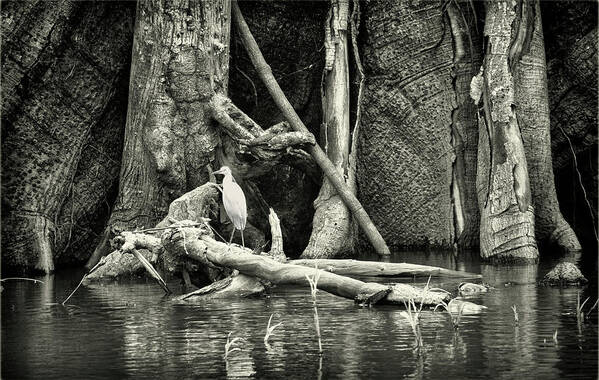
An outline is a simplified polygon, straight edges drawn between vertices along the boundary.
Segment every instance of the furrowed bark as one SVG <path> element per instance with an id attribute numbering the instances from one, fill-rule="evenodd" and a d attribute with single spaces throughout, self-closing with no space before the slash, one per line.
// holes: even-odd
<path id="1" fill-rule="evenodd" d="M 166 213 L 168 205 L 174 198 L 184 193 L 188 184 L 200 184 L 206 181 L 208 175 L 202 170 L 213 158 L 214 150 L 219 141 L 217 132 L 207 117 L 209 102 L 214 92 L 226 93 L 227 82 L 229 27 L 228 2 L 191 2 L 177 1 L 167 4 L 159 0 L 138 3 L 134 40 L 129 101 L 119 196 L 109 224 L 129 228 L 153 225 Z"/>
<path id="2" fill-rule="evenodd" d="M 243 143 L 266 133 L 226 98 L 229 60 L 230 0 L 213 2 L 152 0 L 138 3 L 134 40 L 128 110 L 119 195 L 104 235 L 110 235 L 112 230 L 129 230 L 155 224 L 166 213 L 168 205 L 173 199 L 206 182 L 208 178 L 207 165 L 215 160 L 217 165 L 229 164 L 241 184 L 251 170 L 248 163 L 238 157 L 245 157 L 256 166 L 256 172 L 261 166 L 270 167 L 288 151 L 292 154 L 297 153 L 290 145 L 311 144 L 314 140 L 301 134 L 282 133 L 268 140 L 265 147 L 259 145 L 251 146 Z M 106 244 L 100 244 L 86 266 L 92 267 L 102 255 L 110 252 Z M 260 194 L 253 191 L 249 182 L 243 189 L 257 201 L 259 211 Z M 309 160 L 301 161 L 296 154 L 295 162 L 306 167 L 310 166 Z M 258 228 L 248 227 L 257 234 L 259 240 L 262 236 Z M 257 219 L 261 213 L 252 213 Z M 263 161 L 255 164 L 256 159 Z"/>
<path id="3" fill-rule="evenodd" d="M 32 8 L 31 12 L 39 12 L 31 19 L 28 13 L 25 17 L 27 21 L 21 24 L 3 54 L 3 63 L 7 63 L 8 71 L 2 71 L 3 81 L 8 77 L 6 90 L 7 102 L 3 104 L 2 126 L 3 130 L 2 162 L 3 232 L 3 267 L 25 271 L 52 272 L 54 258 L 69 244 L 59 235 L 65 232 L 61 215 L 66 200 L 72 193 L 78 165 L 89 159 L 81 153 L 90 136 L 90 132 L 100 121 L 114 95 L 114 88 L 123 77 L 129 53 L 128 42 L 127 6 L 122 4 L 98 3 L 81 9 L 75 14 L 64 9 L 74 6 L 64 2 L 57 9 L 41 2 Z M 85 212 L 85 207 L 69 204 L 73 215 Z M 100 21 L 105 39 L 96 39 Z M 32 30 L 32 35 L 21 29 L 28 25 Z M 99 188 L 97 192 L 102 197 L 108 194 Z M 11 70 L 20 64 L 22 59 L 21 71 Z M 32 20 L 39 20 L 40 25 L 31 24 Z M 18 104 L 9 105 L 15 100 L 18 96 Z"/>
<path id="4" fill-rule="evenodd" d="M 470 248 L 478 246 L 480 221 L 477 203 L 476 186 L 477 151 L 478 141 L 477 108 L 469 94 L 471 78 L 476 74 L 482 62 L 481 52 L 482 48 L 481 40 L 476 30 L 476 16 L 469 1 L 448 2 L 446 11 L 450 26 L 453 39 L 453 65 L 451 73 L 456 100 L 456 107 L 452 112 L 451 135 L 451 143 L 455 153 L 455 157 L 452 168 L 452 181 L 451 194 L 454 211 L 455 242 L 458 248 Z"/>
<path id="5" fill-rule="evenodd" d="M 324 72 L 323 109 L 324 122 L 321 127 L 321 145 L 338 172 L 343 177 L 351 192 L 356 194 L 356 188 L 351 186 L 348 180 L 350 141 L 349 115 L 350 111 L 348 48 L 347 40 L 348 36 L 348 23 L 349 1 L 345 0 L 340 1 L 332 0 L 329 16 L 325 26 L 326 59 Z M 351 214 L 345 204 L 325 176 L 318 196 L 314 203 L 315 212 L 313 220 L 313 228 L 308 245 L 302 254 L 303 258 L 330 258 L 350 252 L 353 248 L 352 223 Z"/>
<path id="6" fill-rule="evenodd" d="M 77 11 L 78 6 L 75 2 L 63 0 L 56 1 L 18 1 L 4 2 L 1 9 L 2 23 L 2 115 L 9 114 L 22 99 L 19 93 L 25 91 L 27 86 L 23 81 L 34 71 L 43 67 L 45 59 L 59 53 L 64 37 L 72 31 L 71 23 Z"/>
<path id="7" fill-rule="evenodd" d="M 360 128 L 357 174 L 359 194 L 369 212 L 390 244 L 397 248 L 454 247 L 455 233 L 451 193 L 453 154 L 454 148 L 451 144 L 452 113 L 457 106 L 451 76 L 453 61 L 452 37 L 449 26 L 444 26 L 443 2 L 376 1 L 370 2 L 364 13 L 366 32 L 364 55 L 365 79 L 362 123 Z"/>
<path id="8" fill-rule="evenodd" d="M 572 150 L 567 140 L 568 137 L 574 142 L 573 150 L 578 153 L 588 150 L 597 145 L 597 113 L 587 105 L 595 101 L 597 92 L 597 77 L 596 73 L 597 57 L 597 27 L 584 35 L 580 35 L 562 54 L 556 54 L 549 60 L 551 51 L 547 52 L 547 65 L 550 107 L 552 152 L 553 168 L 556 172 L 572 163 Z"/>
<path id="9" fill-rule="evenodd" d="M 482 109 L 479 118 L 479 145 L 477 179 L 478 197 L 481 217 L 480 232 L 480 252 L 483 259 L 489 260 L 534 262 L 538 260 L 538 253 L 534 232 L 534 210 L 531 200 L 530 186 L 525 153 L 521 135 L 518 114 L 519 110 L 515 103 L 515 86 L 513 74 L 514 55 L 510 48 L 519 37 L 512 32 L 512 25 L 517 16 L 513 4 L 500 1 L 487 1 L 485 25 L 486 51 L 482 73 L 473 80 L 472 89 L 473 97 Z"/>
<path id="10" fill-rule="evenodd" d="M 188 189 L 206 182 L 208 174 L 203 168 L 214 159 L 214 151 L 219 142 L 219 136 L 210 119 L 210 101 L 214 93 L 226 93 L 228 73 L 230 20 L 229 16 L 229 4 L 227 0 L 213 2 L 197 1 L 174 1 L 152 0 L 138 2 L 134 37 L 127 118 L 123 156 L 120 178 L 119 196 L 104 234 L 109 235 L 111 230 L 130 230 L 154 225 L 166 214 L 169 203 Z M 88 262 L 87 267 L 93 266 L 110 249 L 100 244 Z"/>
<path id="11" fill-rule="evenodd" d="M 261 78 L 267 87 L 270 93 L 287 120 L 294 130 L 303 132 L 307 132 L 307 129 L 281 90 L 270 69 L 253 38 L 236 2 L 232 2 L 233 16 L 248 54 Z M 352 214 L 364 231 L 376 251 L 381 255 L 386 255 L 390 254 L 389 249 L 368 215 L 357 199 L 347 187 L 326 155 L 318 145 L 314 145 L 307 149 L 317 163 L 321 168 L 352 212 Z"/>
<path id="12" fill-rule="evenodd" d="M 578 251 L 582 248 L 571 226 L 564 220 L 559 208 L 555 187 L 551 156 L 550 119 L 544 42 L 539 2 L 535 1 L 530 2 L 523 0 L 520 4 L 521 13 L 518 33 L 526 36 L 522 42 L 517 48 L 519 58 L 515 64 L 514 80 L 515 84 L 515 99 L 517 106 L 517 113 L 525 150 L 535 215 L 535 230 L 538 241 L 556 245 L 566 252 Z"/>

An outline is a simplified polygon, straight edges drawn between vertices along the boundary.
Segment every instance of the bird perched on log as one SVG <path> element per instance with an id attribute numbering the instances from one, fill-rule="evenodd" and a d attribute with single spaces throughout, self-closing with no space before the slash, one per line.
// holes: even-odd
<path id="1" fill-rule="evenodd" d="M 226 212 L 234 227 L 230 239 L 229 244 L 231 244 L 236 229 L 241 231 L 242 246 L 244 246 L 244 237 L 243 232 L 246 226 L 247 212 L 246 199 L 242 189 L 236 182 L 228 166 L 223 166 L 217 171 L 212 173 L 224 175 L 223 181 L 222 183 L 223 187 L 222 191 L 223 203 Z"/>

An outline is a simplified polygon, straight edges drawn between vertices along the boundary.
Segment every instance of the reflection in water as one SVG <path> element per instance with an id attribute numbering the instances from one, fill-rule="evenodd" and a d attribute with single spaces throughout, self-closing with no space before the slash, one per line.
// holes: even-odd
<path id="1" fill-rule="evenodd" d="M 494 286 L 488 293 L 475 295 L 467 300 L 489 307 L 480 314 L 462 316 L 458 331 L 453 329 L 448 313 L 424 309 L 421 322 L 424 346 L 415 352 L 412 330 L 396 306 L 359 307 L 350 301 L 321 292 L 317 296 L 324 355 L 320 358 L 314 327 L 309 288 L 283 287 L 274 288 L 268 297 L 237 300 L 210 300 L 194 305 L 173 305 L 152 281 L 134 280 L 88 286 L 80 289 L 65 308 L 59 304 L 79 282 L 80 274 L 47 276 L 43 285 L 23 282 L 6 283 L 2 296 L 2 378 L 154 378 L 403 378 L 475 379 L 491 377 L 537 378 L 596 377 L 597 353 L 596 314 L 579 335 L 576 326 L 576 288 L 538 288 L 536 282 L 548 269 L 535 266 L 494 267 L 451 254 L 416 253 L 391 256 L 391 261 L 407 261 L 483 273 L 484 281 Z M 224 361 L 224 347 L 229 333 L 245 339 L 238 345 L 241 349 Z M 265 347 L 263 339 L 271 313 L 274 323 L 283 322 L 269 339 L 270 347 Z M 460 280 L 432 279 L 432 286 L 455 291 Z M 516 304 L 521 319 L 516 326 L 510 306 Z M 553 343 L 552 334 L 558 329 L 558 344 Z M 583 291 L 582 300 L 597 290 Z M 417 279 L 422 286 L 427 279 Z M 415 279 L 401 279 L 411 283 Z"/>
<path id="2" fill-rule="evenodd" d="M 490 364 L 491 373 L 500 373 L 508 377 L 523 375 L 522 369 L 527 368 L 529 363 L 535 363 L 535 359 L 537 320 L 537 287 L 535 282 L 537 277 L 537 265 L 500 266 L 482 265 L 483 278 L 497 289 L 485 296 L 485 305 L 497 311 L 482 319 L 482 330 L 484 355 Z M 514 313 L 511 307 L 515 304 L 518 314 L 519 322 L 515 322 Z"/>

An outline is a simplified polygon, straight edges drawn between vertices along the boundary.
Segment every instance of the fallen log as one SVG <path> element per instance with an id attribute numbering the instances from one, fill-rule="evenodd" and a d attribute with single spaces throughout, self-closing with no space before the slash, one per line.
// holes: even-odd
<path id="1" fill-rule="evenodd" d="M 400 304 L 411 299 L 420 302 L 433 305 L 447 298 L 447 293 L 416 288 L 406 284 L 388 285 L 369 283 L 339 275 L 341 274 L 375 276 L 404 276 L 427 275 L 469 278 L 481 277 L 475 274 L 455 271 L 442 268 L 404 263 L 400 264 L 347 260 L 302 260 L 286 263 L 278 218 L 272 208 L 269 218 L 272 236 L 271 252 L 261 254 L 259 248 L 253 252 L 248 249 L 215 241 L 205 216 L 209 207 L 217 193 L 213 184 L 206 184 L 174 201 L 169 208 L 169 213 L 157 227 L 140 231 L 123 232 L 112 241 L 117 249 L 113 254 L 122 254 L 122 247 L 141 252 L 156 261 L 158 255 L 166 269 L 171 272 L 185 269 L 188 261 L 199 267 L 195 274 L 202 273 L 212 284 L 196 291 L 177 298 L 180 302 L 195 299 L 234 297 L 244 297 L 264 292 L 264 283 L 309 285 L 306 276 L 316 275 L 315 265 L 321 274 L 318 288 L 333 294 L 352 299 L 362 303 L 373 304 L 379 301 Z M 120 264 L 105 266 L 105 270 L 123 269 Z M 225 268 L 233 269 L 234 273 L 223 279 L 229 272 Z M 157 232 L 162 232 L 162 237 L 158 239 Z M 106 277 L 99 272 L 98 278 Z"/>
<path id="2" fill-rule="evenodd" d="M 462 278 L 482 278 L 482 275 L 473 273 L 452 270 L 444 268 L 431 266 L 406 263 L 392 263 L 368 261 L 333 259 L 301 259 L 289 261 L 290 264 L 312 267 L 317 267 L 328 272 L 335 273 L 341 275 L 366 276 L 413 277 L 424 277 L 428 276 L 439 277 Z"/>
<path id="3" fill-rule="evenodd" d="M 274 284 L 291 284 L 309 287 L 308 277 L 313 276 L 319 272 L 319 278 L 317 288 L 338 296 L 354 300 L 359 303 L 373 303 L 377 302 L 403 305 L 411 300 L 427 305 L 434 305 L 449 299 L 449 293 L 426 288 L 420 288 L 405 284 L 398 284 L 388 285 L 366 282 L 321 270 L 300 265 L 279 262 L 268 257 L 264 254 L 255 255 L 248 249 L 233 244 L 229 245 L 215 240 L 211 237 L 202 233 L 201 229 L 183 227 L 165 232 L 162 237 L 162 244 L 171 255 L 203 262 L 207 260 L 215 265 L 237 270 L 243 274 L 261 279 Z"/>

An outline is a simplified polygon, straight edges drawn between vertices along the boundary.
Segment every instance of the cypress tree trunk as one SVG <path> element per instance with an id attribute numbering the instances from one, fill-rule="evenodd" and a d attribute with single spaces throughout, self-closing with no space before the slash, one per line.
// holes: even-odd
<path id="1" fill-rule="evenodd" d="M 93 161 L 92 154 L 81 154 L 90 136 L 90 131 L 96 127 L 114 98 L 114 87 L 120 82 L 130 53 L 128 40 L 127 5 L 100 3 L 83 6 L 66 1 L 44 2 L 2 4 L 2 18 L 15 29 L 3 31 L 4 43 L 2 53 L 3 110 L 2 119 L 3 136 L 2 157 L 2 235 L 3 267 L 17 270 L 51 272 L 54 268 L 54 260 L 68 245 L 73 224 L 81 215 L 88 216 L 101 206 L 108 191 L 97 190 L 98 195 L 85 199 L 86 204 L 70 204 L 68 222 L 62 217 L 65 200 L 78 193 L 77 167 Z M 111 126 L 104 126 L 108 133 L 115 133 Z M 96 39 L 99 29 L 106 38 Z"/>
<path id="2" fill-rule="evenodd" d="M 453 59 L 452 76 L 457 105 L 452 114 L 451 140 L 455 155 L 452 170 L 452 184 L 451 191 L 454 214 L 455 241 L 458 248 L 469 248 L 478 247 L 480 223 L 476 189 L 476 180 L 478 137 L 477 108 L 473 100 L 470 96 L 470 81 L 477 73 L 482 61 L 482 42 L 476 24 L 476 12 L 471 2 L 467 1 L 448 2 L 446 10 L 447 17 L 453 39 Z"/>
<path id="3" fill-rule="evenodd" d="M 509 49 L 519 36 L 513 32 L 512 25 L 516 19 L 516 10 L 512 4 L 502 1 L 487 1 L 486 6 L 486 13 L 484 34 L 486 39 L 484 64 L 481 73 L 473 80 L 472 95 L 481 107 L 479 119 L 479 145 L 477 183 L 481 222 L 480 227 L 480 249 L 481 257 L 488 260 L 518 261 L 533 262 L 539 259 L 534 232 L 534 209 L 532 204 L 527 162 L 521 135 L 521 124 L 515 98 L 514 57 L 520 56 Z"/>
<path id="4" fill-rule="evenodd" d="M 445 13 L 441 2 L 375 1 L 368 4 L 364 11 L 366 37 L 364 43 L 364 63 L 366 79 L 364 89 L 362 126 L 359 136 L 357 175 L 359 197 L 386 241 L 395 248 L 453 247 L 456 238 L 451 188 L 453 179 L 454 147 L 452 143 L 452 116 L 457 105 L 452 76 L 453 56 L 452 38 L 449 26 L 444 27 Z"/>
<path id="5" fill-rule="evenodd" d="M 539 1 L 522 0 L 519 5 L 518 40 L 512 45 L 512 49 L 519 48 L 520 54 L 514 57 L 515 102 L 525 150 L 535 215 L 535 226 L 536 236 L 539 243 L 553 243 L 566 252 L 577 251 L 582 248 L 574 232 L 561 214 L 556 194 L 551 155 L 550 120 L 544 41 Z"/>
<path id="6" fill-rule="evenodd" d="M 215 149 L 221 140 L 211 118 L 210 101 L 215 93 L 226 94 L 228 78 L 230 20 L 230 4 L 229 0 L 215 1 L 176 1 L 151 0 L 138 2 L 134 36 L 126 129 L 118 197 L 102 241 L 86 265 L 93 266 L 101 256 L 111 251 L 108 242 L 111 231 L 153 226 L 167 213 L 169 203 L 190 188 L 196 187 L 208 180 L 208 173 L 204 168 L 214 159 Z"/>

